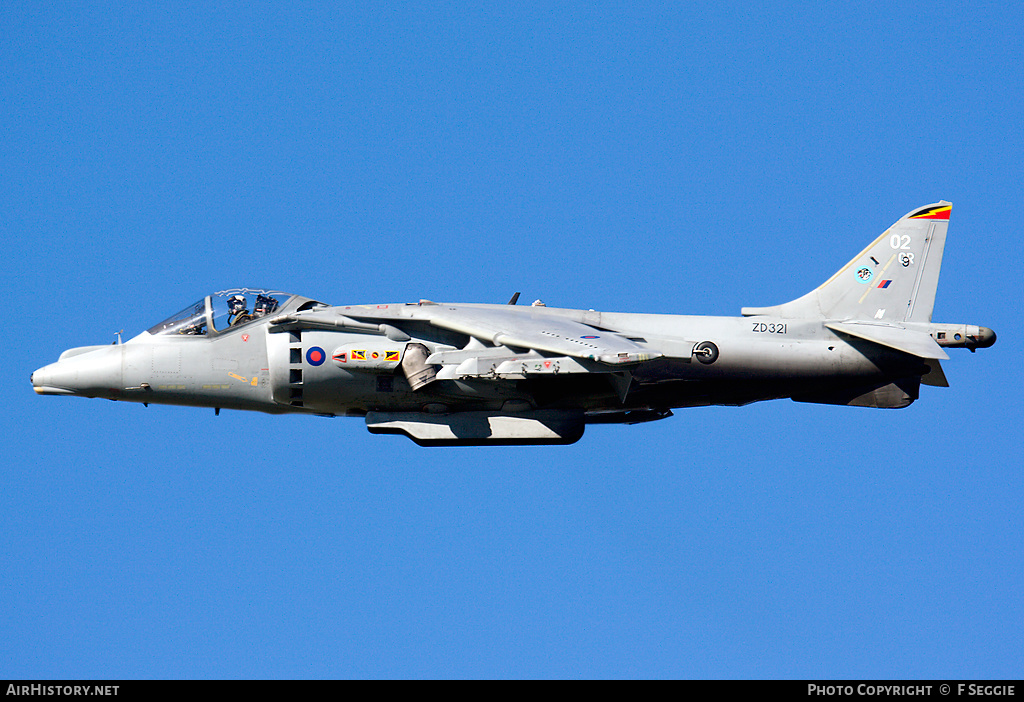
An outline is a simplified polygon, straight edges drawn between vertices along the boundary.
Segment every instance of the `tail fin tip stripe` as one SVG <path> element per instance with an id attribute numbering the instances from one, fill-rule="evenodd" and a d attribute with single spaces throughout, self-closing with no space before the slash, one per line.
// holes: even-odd
<path id="1" fill-rule="evenodd" d="M 936 205 L 926 207 L 908 216 L 908 219 L 922 219 L 945 220 L 949 220 L 952 206 L 951 203 L 943 201 Z"/>

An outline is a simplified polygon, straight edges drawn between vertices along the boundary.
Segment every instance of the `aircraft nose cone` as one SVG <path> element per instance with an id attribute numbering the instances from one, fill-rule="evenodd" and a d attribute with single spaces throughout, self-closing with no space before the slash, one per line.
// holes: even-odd
<path id="1" fill-rule="evenodd" d="M 44 395 L 81 395 L 89 397 L 109 397 L 119 393 L 122 388 L 122 367 L 120 346 L 112 346 L 63 359 L 39 369 L 30 375 L 30 379 L 36 393 Z"/>
<path id="2" fill-rule="evenodd" d="M 64 395 L 75 394 L 73 390 L 63 386 L 70 385 L 72 378 L 68 377 L 57 368 L 60 362 L 40 368 L 30 375 L 30 380 L 36 393 L 43 395 Z"/>
<path id="3" fill-rule="evenodd" d="M 72 395 L 77 393 L 78 385 L 78 376 L 77 369 L 73 364 L 58 362 L 39 369 L 32 374 L 31 381 L 37 394 L 50 395 Z"/>
<path id="4" fill-rule="evenodd" d="M 979 327 L 979 334 L 977 344 L 978 347 L 984 348 L 991 347 L 996 341 L 997 335 L 992 329 L 984 327 Z"/>

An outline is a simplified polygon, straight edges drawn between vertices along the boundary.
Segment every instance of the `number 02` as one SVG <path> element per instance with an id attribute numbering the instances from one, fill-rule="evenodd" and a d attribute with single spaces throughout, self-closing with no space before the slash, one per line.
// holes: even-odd
<path id="1" fill-rule="evenodd" d="M 893 234 L 890 239 L 890 244 L 891 248 L 905 250 L 910 248 L 911 238 L 909 235 L 905 235 Z"/>

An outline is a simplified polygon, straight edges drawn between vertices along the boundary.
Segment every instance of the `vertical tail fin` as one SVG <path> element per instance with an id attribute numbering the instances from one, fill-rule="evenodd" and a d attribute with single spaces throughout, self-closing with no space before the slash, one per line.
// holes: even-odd
<path id="1" fill-rule="evenodd" d="M 903 217 L 818 288 L 793 301 L 773 307 L 743 308 L 743 316 L 765 315 L 786 318 L 819 318 L 837 320 L 879 320 L 889 322 L 930 322 L 934 303 L 952 203 L 942 201 L 914 210 Z"/>

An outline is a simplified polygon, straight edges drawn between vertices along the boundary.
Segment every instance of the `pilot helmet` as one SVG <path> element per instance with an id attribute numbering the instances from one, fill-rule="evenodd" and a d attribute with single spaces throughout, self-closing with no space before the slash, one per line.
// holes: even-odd
<path id="1" fill-rule="evenodd" d="M 246 300 L 244 296 L 240 295 L 233 295 L 228 301 L 228 309 L 231 314 L 236 314 L 246 309 Z"/>
<path id="2" fill-rule="evenodd" d="M 263 316 L 272 312 L 277 308 L 277 301 L 272 297 L 259 294 L 257 297 L 254 307 L 254 316 Z"/>

